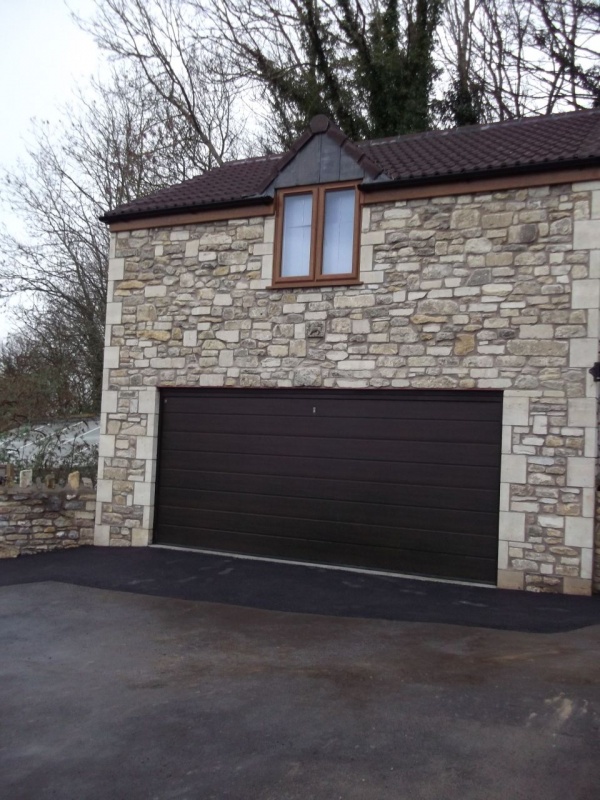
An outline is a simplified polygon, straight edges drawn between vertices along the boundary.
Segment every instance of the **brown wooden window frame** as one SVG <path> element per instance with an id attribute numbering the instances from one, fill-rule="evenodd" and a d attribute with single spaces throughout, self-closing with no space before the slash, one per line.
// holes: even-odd
<path id="1" fill-rule="evenodd" d="M 361 199 L 357 182 L 351 181 L 281 189 L 277 191 L 275 202 L 275 230 L 274 239 L 273 288 L 348 285 L 359 284 L 359 260 L 361 209 Z M 347 273 L 329 274 L 322 274 L 325 215 L 325 197 L 328 192 L 348 190 L 353 187 L 355 191 L 354 224 L 351 271 Z M 281 273 L 283 244 L 284 209 L 285 198 L 291 195 L 312 195 L 312 213 L 310 259 L 310 272 L 308 276 L 296 276 L 282 277 Z"/>

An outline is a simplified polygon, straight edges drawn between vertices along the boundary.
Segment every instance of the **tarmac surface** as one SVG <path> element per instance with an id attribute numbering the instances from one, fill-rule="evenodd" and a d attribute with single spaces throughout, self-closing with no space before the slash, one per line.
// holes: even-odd
<path id="1" fill-rule="evenodd" d="M 162 550 L 112 550 L 90 549 L 0 561 L 0 796 L 12 800 L 176 800 L 497 800 L 532 798 L 582 800 L 596 796 L 600 782 L 600 619 L 597 599 L 550 597 Z"/>
<path id="2" fill-rule="evenodd" d="M 570 630 L 600 623 L 600 596 L 582 597 L 500 590 L 495 588 L 398 577 L 277 562 L 248 559 L 169 548 L 109 548 L 84 547 L 0 561 L 0 586 L 43 581 L 55 581 L 91 587 L 182 599 L 230 604 L 262 609 L 322 615 L 424 622 L 434 622 L 522 631 L 549 633 Z"/>

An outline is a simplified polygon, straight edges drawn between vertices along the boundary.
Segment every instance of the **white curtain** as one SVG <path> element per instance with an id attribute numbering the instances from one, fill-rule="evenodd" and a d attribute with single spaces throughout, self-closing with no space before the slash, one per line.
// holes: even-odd
<path id="1" fill-rule="evenodd" d="M 283 238 L 281 273 L 282 277 L 293 277 L 308 276 L 310 272 L 310 254 L 312 223 L 312 195 L 308 194 L 304 195 L 286 195 L 284 201 Z"/>
<path id="2" fill-rule="evenodd" d="M 325 193 L 325 213 L 322 274 L 343 274 L 352 272 L 355 201 L 355 189 L 331 191 Z"/>

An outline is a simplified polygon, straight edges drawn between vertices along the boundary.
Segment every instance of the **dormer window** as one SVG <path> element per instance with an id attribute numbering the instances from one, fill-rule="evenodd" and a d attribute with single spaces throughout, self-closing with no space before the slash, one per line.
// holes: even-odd
<path id="1" fill-rule="evenodd" d="M 359 217 L 360 206 L 356 184 L 341 183 L 279 190 L 276 199 L 276 225 L 274 275 L 273 285 L 279 287 L 296 287 L 322 285 L 343 285 L 358 283 Z"/>

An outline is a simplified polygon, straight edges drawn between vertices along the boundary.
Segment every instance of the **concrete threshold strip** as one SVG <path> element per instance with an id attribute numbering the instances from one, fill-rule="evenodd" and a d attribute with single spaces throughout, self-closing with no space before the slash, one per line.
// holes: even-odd
<path id="1" fill-rule="evenodd" d="M 235 553 L 230 552 L 156 543 L 149 546 L 155 549 L 163 549 L 226 557 L 244 560 L 250 560 L 288 565 L 292 565 L 337 571 L 356 573 L 366 575 L 370 575 L 409 580 L 466 586 L 487 589 L 497 589 L 497 585 L 469 581 L 465 581 L 395 572 L 391 572 L 354 567 L 275 558 Z"/>

